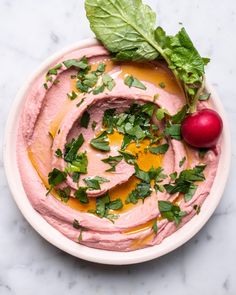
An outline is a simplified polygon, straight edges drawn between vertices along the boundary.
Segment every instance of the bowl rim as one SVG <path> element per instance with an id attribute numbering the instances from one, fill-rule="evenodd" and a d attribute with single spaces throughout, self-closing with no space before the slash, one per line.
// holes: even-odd
<path id="1" fill-rule="evenodd" d="M 223 120 L 224 127 L 222 137 L 222 145 L 223 147 L 216 175 L 210 194 L 204 202 L 202 207 L 201 214 L 195 216 L 181 228 L 171 235 L 163 240 L 161 244 L 129 252 L 124 252 L 96 249 L 81 245 L 70 240 L 53 227 L 34 209 L 29 201 L 23 188 L 16 160 L 16 138 L 18 122 L 24 102 L 25 95 L 30 86 L 37 77 L 46 70 L 49 66 L 66 53 L 93 45 L 100 44 L 95 38 L 89 38 L 72 44 L 58 51 L 49 57 L 43 62 L 39 66 L 26 80 L 18 92 L 13 102 L 6 122 L 3 145 L 3 158 L 6 177 L 10 191 L 18 207 L 23 215 L 33 228 L 46 240 L 58 248 L 74 256 L 85 260 L 102 264 L 119 265 L 125 265 L 139 263 L 157 258 L 166 254 L 174 250 L 182 245 L 194 236 L 205 224 L 214 212 L 222 197 L 225 185 L 229 174 L 231 153 L 231 141 L 228 121 L 222 104 L 213 86 L 207 82 L 205 88 L 211 95 L 214 107 L 220 114 Z M 220 167 L 224 168 L 220 172 Z M 212 206 L 207 207 L 208 203 Z"/>

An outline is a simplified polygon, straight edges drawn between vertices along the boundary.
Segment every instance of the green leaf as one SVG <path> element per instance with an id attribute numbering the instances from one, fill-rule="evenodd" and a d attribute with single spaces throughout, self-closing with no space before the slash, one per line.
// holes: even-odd
<path id="1" fill-rule="evenodd" d="M 85 204 L 89 203 L 89 199 L 88 199 L 86 191 L 87 191 L 87 187 L 79 187 L 77 191 L 76 189 L 75 195 L 74 193 L 76 199 L 77 199 L 81 202 L 79 203 Z"/>
<path id="2" fill-rule="evenodd" d="M 114 172 L 115 170 L 115 168 L 119 162 L 123 159 L 123 156 L 121 155 L 117 155 L 119 156 L 110 156 L 107 158 L 101 160 L 105 163 L 107 163 L 112 167 L 109 169 L 105 171 L 109 172 Z"/>
<path id="3" fill-rule="evenodd" d="M 157 234 L 158 230 L 157 220 L 155 219 L 152 226 L 152 229 L 155 234 Z"/>
<path id="4" fill-rule="evenodd" d="M 102 218 L 105 217 L 107 209 L 106 207 L 110 202 L 110 198 L 108 193 L 105 194 L 105 195 L 96 199 L 96 214 L 100 217 Z"/>
<path id="5" fill-rule="evenodd" d="M 107 179 L 99 176 L 95 176 L 93 177 L 88 177 L 83 179 L 83 180 L 86 184 L 89 190 L 97 190 L 101 189 L 100 184 L 111 181 Z"/>
<path id="6" fill-rule="evenodd" d="M 78 96 L 78 94 L 73 90 L 72 92 L 68 93 L 67 94 L 67 95 L 70 100 L 73 100 L 77 98 Z"/>
<path id="7" fill-rule="evenodd" d="M 115 86 L 115 82 L 113 78 L 108 74 L 104 74 L 102 77 L 103 82 L 105 86 L 106 86 L 109 91 L 111 91 Z"/>
<path id="8" fill-rule="evenodd" d="M 63 63 L 66 67 L 67 68 L 75 67 L 78 68 L 83 69 L 83 70 L 87 68 L 88 66 L 88 61 L 86 57 L 84 57 L 79 60 L 74 59 L 70 59 L 63 62 Z"/>
<path id="9" fill-rule="evenodd" d="M 169 147 L 169 144 L 162 144 L 164 145 L 160 145 L 155 147 L 150 147 L 148 148 L 151 153 L 156 154 L 162 154 L 166 153 Z"/>
<path id="10" fill-rule="evenodd" d="M 66 172 L 69 173 L 87 173 L 88 160 L 86 152 L 81 153 L 77 154 L 76 155 L 73 161 L 68 163 L 68 164 L 65 169 Z"/>
<path id="11" fill-rule="evenodd" d="M 160 82 L 159 85 L 161 88 L 165 88 L 165 83 L 164 82 Z"/>
<path id="12" fill-rule="evenodd" d="M 186 160 L 186 156 L 185 156 L 180 160 L 179 165 L 180 169 L 181 168 L 185 162 Z"/>
<path id="13" fill-rule="evenodd" d="M 186 116 L 188 107 L 187 106 L 186 104 L 184 107 L 183 105 L 183 108 L 173 116 L 172 116 L 171 120 L 173 124 L 180 124 Z"/>
<path id="14" fill-rule="evenodd" d="M 131 75 L 127 75 L 129 76 L 125 77 L 124 81 L 125 85 L 126 85 L 130 88 L 133 87 L 138 88 L 144 90 L 146 90 L 146 86 L 136 78 Z"/>
<path id="15" fill-rule="evenodd" d="M 98 86 L 93 89 L 93 94 L 96 95 L 103 92 L 105 89 L 105 85 L 103 84 L 99 86 Z"/>
<path id="16" fill-rule="evenodd" d="M 155 42 L 154 35 L 154 28 L 156 20 L 155 13 L 151 10 L 149 6 L 145 5 L 140 1 L 115 0 L 86 0 L 85 5 L 87 17 L 90 22 L 90 26 L 96 36 L 105 46 L 110 52 L 118 53 L 117 58 L 124 60 L 155 60 L 159 54 L 153 46 Z"/>
<path id="17" fill-rule="evenodd" d="M 86 110 L 82 115 L 81 119 L 80 120 L 80 126 L 85 128 L 87 129 L 90 119 L 90 115 Z"/>
<path id="18" fill-rule="evenodd" d="M 141 199 L 143 200 L 150 195 L 152 191 L 151 189 L 151 185 L 149 183 L 141 181 L 141 182 L 137 184 L 136 188 L 129 194 L 126 200 L 126 203 L 131 203 L 136 204 L 140 198 Z"/>
<path id="19" fill-rule="evenodd" d="M 76 219 L 74 219 L 73 223 L 73 227 L 76 229 L 80 229 L 81 227 L 78 220 Z"/>
<path id="20" fill-rule="evenodd" d="M 61 183 L 66 180 L 66 173 L 56 168 L 52 168 L 54 169 L 50 172 L 49 171 L 48 178 L 48 183 L 52 186 L 54 187 L 55 186 Z"/>
<path id="21" fill-rule="evenodd" d="M 106 64 L 104 63 L 99 63 L 99 64 L 96 71 L 100 73 L 104 73 L 105 72 Z"/>
<path id="22" fill-rule="evenodd" d="M 149 115 L 149 117 L 152 117 L 155 107 L 155 104 L 151 103 L 147 103 L 143 105 L 142 106 L 142 112 L 143 112 Z"/>
<path id="23" fill-rule="evenodd" d="M 160 108 L 159 108 L 156 113 L 156 118 L 159 120 L 161 120 L 165 118 L 165 115 L 169 115 L 169 113 L 166 109 Z"/>
<path id="24" fill-rule="evenodd" d="M 123 157 L 125 161 L 129 164 L 133 165 L 134 164 L 137 157 L 131 153 L 130 152 L 126 152 L 121 150 L 119 150 L 119 152 Z"/>
<path id="25" fill-rule="evenodd" d="M 177 140 L 181 140 L 181 124 L 172 124 L 174 125 L 170 125 L 170 126 L 165 128 L 164 133 L 164 134 L 168 136 L 168 135 L 172 138 Z"/>
<path id="26" fill-rule="evenodd" d="M 118 210 L 122 208 L 123 206 L 123 204 L 120 198 L 119 198 L 115 200 L 110 202 L 107 207 L 112 210 Z"/>
<path id="27" fill-rule="evenodd" d="M 59 158 L 62 158 L 63 154 L 61 150 L 61 149 L 58 148 L 55 152 L 55 156 Z"/>
<path id="28" fill-rule="evenodd" d="M 205 101 L 209 99 L 211 95 L 211 93 L 205 93 L 207 94 L 203 94 L 199 96 L 199 100 L 201 101 Z"/>
<path id="29" fill-rule="evenodd" d="M 177 227 L 179 225 L 182 220 L 182 216 L 183 218 L 186 214 L 186 212 L 182 211 L 181 211 L 179 206 L 175 205 L 168 201 L 158 201 L 158 206 L 162 217 L 167 219 L 169 221 L 174 221 Z"/>
<path id="30" fill-rule="evenodd" d="M 74 139 L 69 143 L 65 145 L 65 153 L 64 157 L 65 161 L 70 162 L 71 162 L 76 159 L 76 156 L 79 149 L 83 144 L 84 143 L 84 139 L 82 134 L 80 134 L 78 138 L 76 140 Z"/>
<path id="31" fill-rule="evenodd" d="M 70 187 L 64 187 L 66 188 L 60 189 L 60 188 L 56 190 L 56 191 L 63 202 L 67 202 L 69 200 L 71 191 Z"/>
<path id="32" fill-rule="evenodd" d="M 110 150 L 107 134 L 105 130 L 104 132 L 99 135 L 99 136 L 95 138 L 90 141 L 90 145 L 96 149 L 103 151 L 110 151 Z"/>
<path id="33" fill-rule="evenodd" d="M 135 164 L 135 176 L 143 181 L 147 183 L 151 183 L 150 182 L 149 172 L 144 171 L 139 168 L 137 164 Z"/>
<path id="34" fill-rule="evenodd" d="M 194 168 L 181 171 L 178 178 L 175 179 L 174 183 L 169 184 L 165 184 L 164 186 L 166 190 L 169 194 L 174 194 L 178 192 L 183 193 L 186 202 L 192 199 L 193 196 L 197 188 L 197 185 L 193 183 L 197 181 L 201 181 L 205 180 L 205 175 L 204 177 L 203 171 L 206 167 L 202 165 L 203 166 L 195 166 Z"/>
<path id="35" fill-rule="evenodd" d="M 97 125 L 97 122 L 95 121 L 93 121 L 91 126 L 93 131 L 94 131 Z"/>

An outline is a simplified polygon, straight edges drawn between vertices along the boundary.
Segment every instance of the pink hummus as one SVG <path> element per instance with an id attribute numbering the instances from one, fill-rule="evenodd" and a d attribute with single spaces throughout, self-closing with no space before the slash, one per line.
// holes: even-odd
<path id="1" fill-rule="evenodd" d="M 17 154 L 19 168 L 22 181 L 25 191 L 33 207 L 55 228 L 71 240 L 89 247 L 118 251 L 129 251 L 158 244 L 164 239 L 180 228 L 193 217 L 209 194 L 216 172 L 220 151 L 219 147 L 206 153 L 203 159 L 199 157 L 199 152 L 185 145 L 182 140 L 168 139 L 169 150 L 164 155 L 151 155 L 152 158 L 145 160 L 153 163 L 142 163 L 143 167 L 161 165 L 164 174 L 169 175 L 174 172 L 178 174 L 183 170 L 202 164 L 206 165 L 204 172 L 205 180 L 198 183 L 197 189 L 192 198 L 186 202 L 180 193 L 170 195 L 165 191 L 153 191 L 144 201 L 140 200 L 135 204 L 124 204 L 123 208 L 117 211 L 111 210 L 117 216 L 113 221 L 106 217 L 102 218 L 90 211 L 94 208 L 97 199 L 105 193 L 116 191 L 116 195 L 123 194 L 128 191 L 134 172 L 134 166 L 122 160 L 118 163 L 114 172 L 105 172 L 110 167 L 101 160 L 110 156 L 116 156 L 120 147 L 116 141 L 119 136 L 111 141 L 109 152 L 102 152 L 95 149 L 90 145 L 90 141 L 103 129 L 102 120 L 105 109 L 115 108 L 118 113 L 123 112 L 134 102 L 141 104 L 148 102 L 153 102 L 157 108 L 163 108 L 171 115 L 175 114 L 185 105 L 185 99 L 174 83 L 170 72 L 161 64 L 155 64 L 158 73 L 164 73 L 166 87 L 162 88 L 154 79 L 148 76 L 148 69 L 144 69 L 145 73 L 139 80 L 146 86 L 146 90 L 128 86 L 124 84 L 124 78 L 127 73 L 132 75 L 132 66 L 126 65 L 109 63 L 109 53 L 101 46 L 93 46 L 75 51 L 69 53 L 53 64 L 50 68 L 66 60 L 73 59 L 79 60 L 86 55 L 90 65 L 108 61 L 106 72 L 115 80 L 115 87 L 110 91 L 106 89 L 100 93 L 95 95 L 91 93 L 78 93 L 78 97 L 73 100 L 68 99 L 68 94 L 76 87 L 71 77 L 77 73 L 74 68 L 67 69 L 63 64 L 53 79 L 58 79 L 60 83 L 47 82 L 47 87 L 44 86 L 46 72 L 38 77 L 29 89 L 19 124 Z M 82 176 L 76 184 L 69 174 L 66 179 L 66 185 L 70 187 L 72 192 L 84 184 L 82 178 L 100 176 L 109 180 L 101 184 L 101 189 L 87 191 L 90 204 L 82 204 L 71 196 L 68 202 L 61 201 L 53 190 L 48 194 L 48 173 L 54 168 L 64 171 L 66 164 L 63 158 L 55 156 L 55 152 L 59 149 L 63 151 L 65 145 L 82 133 L 85 141 L 78 152 L 86 152 L 88 160 L 87 174 Z M 185 214 L 178 226 L 161 215 L 157 204 L 159 200 L 175 202 Z M 86 110 L 90 113 L 90 120 L 87 128 L 80 127 L 78 123 Z M 134 76 L 142 72 L 141 65 L 134 65 Z M 162 124 L 154 118 L 153 122 L 162 128 Z M 198 108 L 206 107 L 205 103 L 199 103 Z M 155 220 L 158 230 L 152 230 Z M 183 158 L 187 160 L 181 165 L 179 164 Z M 78 227 L 72 226 L 76 219 Z M 168 184 L 169 177 L 163 181 Z M 153 99 L 157 93 L 159 98 Z M 97 125 L 92 127 L 94 120 Z"/>

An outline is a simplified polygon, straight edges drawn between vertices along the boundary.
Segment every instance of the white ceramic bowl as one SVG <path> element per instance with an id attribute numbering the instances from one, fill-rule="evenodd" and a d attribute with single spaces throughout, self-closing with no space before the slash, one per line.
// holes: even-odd
<path id="1" fill-rule="evenodd" d="M 222 141 L 222 151 L 216 176 L 210 194 L 205 201 L 201 209 L 201 213 L 195 217 L 172 235 L 168 237 L 159 245 L 154 246 L 130 252 L 123 252 L 109 251 L 90 248 L 76 243 L 68 239 L 46 222 L 40 214 L 34 210 L 29 201 L 23 188 L 16 160 L 16 148 L 17 128 L 21 111 L 24 105 L 25 95 L 26 91 L 34 81 L 38 75 L 44 74 L 51 64 L 66 53 L 79 48 L 83 48 L 97 43 L 96 39 L 90 39 L 81 41 L 62 50 L 48 58 L 30 77 L 18 93 L 12 106 L 5 129 L 4 152 L 4 160 L 5 170 L 11 192 L 19 208 L 24 216 L 36 231 L 49 242 L 64 251 L 72 255 L 82 259 L 98 263 L 118 265 L 132 264 L 147 261 L 161 256 L 170 252 L 183 244 L 195 235 L 203 226 L 214 212 L 222 196 L 228 175 L 230 163 L 231 152 L 229 127 L 223 107 L 218 96 L 212 87 L 208 83 L 206 87 L 208 92 L 212 94 L 214 107 L 219 113 L 223 119 L 224 127 Z"/>

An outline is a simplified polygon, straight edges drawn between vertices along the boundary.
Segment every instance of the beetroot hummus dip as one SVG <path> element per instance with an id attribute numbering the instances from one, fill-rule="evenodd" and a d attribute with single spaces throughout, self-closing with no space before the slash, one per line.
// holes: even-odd
<path id="1" fill-rule="evenodd" d="M 200 212 L 201 205 L 209 194 L 216 172 L 220 151 L 218 146 L 213 150 L 200 150 L 189 147 L 181 139 L 180 124 L 186 114 L 185 99 L 172 74 L 163 62 L 147 63 L 114 63 L 105 48 L 99 45 L 69 52 L 56 62 L 31 85 L 28 91 L 18 130 L 17 157 L 22 182 L 26 193 L 32 205 L 47 222 L 71 240 L 89 247 L 119 251 L 130 251 L 158 244 L 181 227 Z M 198 102 L 198 109 L 208 106 L 208 102 Z"/>

